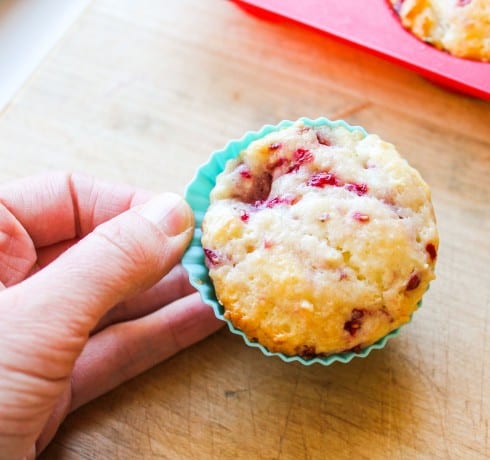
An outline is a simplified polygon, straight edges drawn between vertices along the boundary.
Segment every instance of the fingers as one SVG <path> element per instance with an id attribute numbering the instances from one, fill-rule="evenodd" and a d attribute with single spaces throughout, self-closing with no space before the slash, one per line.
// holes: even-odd
<path id="1" fill-rule="evenodd" d="M 66 418 L 70 411 L 72 396 L 72 389 L 71 385 L 68 385 L 65 391 L 58 400 L 56 405 L 50 415 L 34 445 L 31 451 L 32 459 L 33 460 L 43 451 L 54 437 L 64 419 Z M 31 457 L 27 457 L 27 460 L 31 460 Z"/>
<path id="2" fill-rule="evenodd" d="M 203 339 L 220 328 L 224 323 L 216 318 L 211 308 L 201 302 L 198 294 L 193 294 L 138 320 L 119 324 L 109 327 L 91 338 L 77 361 L 72 375 L 71 386 L 63 395 L 44 428 L 36 444 L 38 454 L 49 444 L 66 415 L 72 411 L 159 363 L 187 347 Z"/>
<path id="3" fill-rule="evenodd" d="M 133 297 L 125 300 L 109 310 L 103 317 L 92 332 L 92 334 L 102 329 L 108 325 L 118 322 L 131 320 L 146 315 L 167 304 L 177 299 L 188 295 L 196 290 L 191 286 L 187 275 L 183 267 L 179 264 L 172 269 L 169 273 L 148 290 L 137 294 Z M 78 242 L 76 239 L 63 242 L 38 250 L 38 260 L 35 271 L 46 266 L 69 248 Z"/>
<path id="4" fill-rule="evenodd" d="M 68 249 L 80 241 L 80 238 L 75 238 L 73 239 L 67 240 L 56 243 L 49 246 L 44 247 L 37 250 L 37 265 L 38 269 L 43 268 L 52 262 Z"/>
<path id="5" fill-rule="evenodd" d="M 27 232 L 17 220 L 5 207 L 0 204 L 0 282 L 6 286 L 10 286 L 24 279 L 32 268 L 36 260 L 36 252 L 32 241 Z"/>
<path id="6" fill-rule="evenodd" d="M 25 330 L 36 329 L 35 339 L 41 344 L 33 352 L 40 361 L 49 363 L 42 370 L 46 378 L 56 379 L 69 375 L 70 368 L 84 345 L 90 332 L 109 308 L 126 298 L 148 288 L 161 278 L 180 260 L 192 234 L 193 217 L 189 207 L 181 198 L 173 194 L 162 194 L 138 209 L 128 211 L 100 226 L 85 238 L 68 250 L 54 262 L 23 282 L 0 293 L 0 314 L 3 306 L 16 313 L 12 316 L 2 315 L 8 321 L 18 321 L 20 317 L 25 324 Z M 30 343 L 29 347 L 35 347 L 36 343 Z"/>
<path id="7" fill-rule="evenodd" d="M 117 324 L 109 327 L 91 338 L 77 362 L 72 377 L 72 411 L 77 408 L 152 367 L 183 349 L 203 339 L 220 328 L 224 322 L 217 320 L 211 308 L 200 301 L 199 294 L 196 293 L 175 302 L 143 318 L 130 322 Z"/>
<path id="8" fill-rule="evenodd" d="M 27 231 L 36 247 L 43 247 L 62 241 L 84 236 L 90 232 L 98 225 L 129 209 L 134 206 L 145 202 L 152 196 L 149 192 L 126 186 L 109 184 L 95 180 L 82 174 L 52 173 L 27 178 L 0 186 L 0 201 L 17 219 Z"/>
<path id="9" fill-rule="evenodd" d="M 209 314 L 211 310 L 207 307 L 203 308 L 198 296 L 193 296 L 186 299 L 194 290 L 183 267 L 179 264 L 151 288 L 121 303 L 109 311 L 102 319 L 96 327 L 93 333 L 101 330 L 109 325 L 124 321 L 134 320 L 154 312 L 164 306 L 180 299 L 184 299 L 169 306 L 168 315 L 154 315 L 151 321 L 158 321 L 161 316 L 173 316 L 172 312 L 178 309 L 181 313 L 181 324 L 174 327 L 177 334 L 181 334 L 184 313 L 190 317 L 191 333 L 182 334 L 183 347 L 190 345 L 194 337 L 196 342 L 214 331 L 214 320 Z M 58 402 L 50 416 L 36 444 L 38 455 L 46 447 L 55 435 L 60 425 L 71 409 L 72 403 L 72 386 L 69 386 Z M 99 375 L 98 368 L 106 363 L 90 361 L 91 351 L 83 353 L 76 366 L 75 374 L 84 376 L 93 382 L 98 381 Z M 105 346 L 104 342 L 109 341 L 108 337 L 114 336 L 113 329 L 107 330 L 92 337 L 89 347 Z M 72 378 L 80 398 L 83 398 L 81 404 L 88 401 L 86 393 L 92 392 L 91 388 L 86 390 L 80 388 L 85 382 Z M 129 330 L 133 329 L 134 323 L 125 323 L 122 329 Z M 97 374 L 97 379 L 93 380 L 89 378 L 92 373 Z M 152 334 L 151 328 L 147 327 L 146 334 Z M 141 334 L 145 332 L 144 327 L 137 330 Z M 135 353 L 142 353 L 146 351 L 136 349 Z M 91 365 L 97 366 L 94 370 L 90 370 Z M 194 326 L 200 330 L 192 332 Z M 218 322 L 217 327 L 221 327 L 222 322 Z M 113 368 L 107 369 L 112 374 Z M 135 336 L 135 332 L 128 334 Z M 149 362 L 148 367 L 154 365 Z M 102 392 L 109 391 L 109 387 Z M 138 373 L 135 369 L 134 376 Z"/>
<path id="10" fill-rule="evenodd" d="M 92 334 L 114 323 L 119 322 L 132 320 L 146 315 L 180 298 L 188 296 L 196 290 L 191 285 L 187 275 L 183 267 L 179 264 L 172 269 L 168 274 L 148 290 L 138 294 L 122 302 L 107 312 L 92 332 Z"/>

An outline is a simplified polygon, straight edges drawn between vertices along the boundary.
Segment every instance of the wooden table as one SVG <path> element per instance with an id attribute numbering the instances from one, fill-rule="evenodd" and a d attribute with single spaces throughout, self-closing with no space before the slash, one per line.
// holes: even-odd
<path id="1" fill-rule="evenodd" d="M 198 166 L 213 151 L 247 130 L 285 118 L 326 116 L 348 120 L 395 143 L 432 187 L 441 240 L 437 277 L 412 323 L 382 351 L 373 352 L 368 358 L 328 367 L 287 364 L 245 346 L 240 338 L 224 330 L 69 416 L 43 459 L 348 459 L 481 459 L 490 457 L 489 427 L 490 411 L 490 104 L 439 88 L 415 74 L 299 26 L 265 22 L 248 15 L 227 1 L 197 0 L 95 0 L 0 118 L 1 181 L 49 169 L 83 170 L 108 180 L 125 182 L 156 190 L 182 191 Z"/>

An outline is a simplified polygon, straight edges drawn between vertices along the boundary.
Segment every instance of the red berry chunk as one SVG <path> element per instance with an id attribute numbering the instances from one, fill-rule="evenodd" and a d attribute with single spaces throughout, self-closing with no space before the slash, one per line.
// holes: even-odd
<path id="1" fill-rule="evenodd" d="M 247 179 L 251 179 L 252 177 L 252 175 L 249 169 L 245 168 L 243 169 L 241 169 L 239 173 L 242 178 Z"/>
<path id="2" fill-rule="evenodd" d="M 420 284 L 421 280 L 419 275 L 417 273 L 413 273 L 409 279 L 408 284 L 407 282 L 406 290 L 409 291 L 416 289 Z"/>
<path id="3" fill-rule="evenodd" d="M 437 256 L 437 252 L 435 247 L 434 244 L 430 243 L 429 242 L 426 246 L 426 250 L 430 257 L 433 262 L 435 260 Z"/>
<path id="4" fill-rule="evenodd" d="M 319 172 L 314 174 L 309 178 L 308 183 L 309 186 L 323 188 L 328 185 L 334 186 L 338 186 L 339 182 L 335 175 L 331 173 L 327 172 Z"/>
<path id="5" fill-rule="evenodd" d="M 357 332 L 361 327 L 361 322 L 358 320 L 350 320 L 344 323 L 344 330 L 346 330 L 350 335 L 354 336 L 358 333 Z"/>
<path id="6" fill-rule="evenodd" d="M 353 308 L 351 317 L 354 321 L 355 320 L 361 319 L 364 315 L 364 311 L 356 308 L 357 309 L 354 309 Z"/>
<path id="7" fill-rule="evenodd" d="M 303 346 L 300 352 L 299 351 L 300 356 L 306 359 L 311 359 L 318 355 L 317 354 L 315 346 L 310 346 L 306 345 L 304 346 Z"/>
<path id="8" fill-rule="evenodd" d="M 355 212 L 353 215 L 353 219 L 358 221 L 364 223 L 368 222 L 370 219 L 369 215 L 364 214 L 359 212 Z"/>
<path id="9" fill-rule="evenodd" d="M 221 260 L 221 258 L 217 252 L 213 250 L 207 248 L 203 248 L 204 251 L 206 262 L 209 266 L 215 266 L 220 264 Z"/>
<path id="10" fill-rule="evenodd" d="M 269 145 L 269 150 L 272 150 L 273 151 L 278 149 L 282 147 L 282 143 L 276 142 Z"/>
<path id="11" fill-rule="evenodd" d="M 259 209 L 269 208 L 271 209 L 279 205 L 291 205 L 295 203 L 297 199 L 297 197 L 293 195 L 286 195 L 282 196 L 276 196 L 272 198 L 265 200 L 259 200 L 254 203 L 254 208 Z"/>
<path id="12" fill-rule="evenodd" d="M 360 345 L 356 345 L 356 346 L 348 350 L 345 351 L 350 352 L 357 354 L 361 353 L 362 349 L 362 346 Z"/>
<path id="13" fill-rule="evenodd" d="M 298 171 L 300 167 L 304 164 L 312 162 L 314 159 L 313 153 L 306 149 L 302 148 L 298 148 L 293 154 L 293 162 L 290 167 L 287 173 Z"/>
<path id="14" fill-rule="evenodd" d="M 471 3 L 472 0 L 458 0 L 457 5 L 457 6 L 462 7 L 467 5 Z"/>
<path id="15" fill-rule="evenodd" d="M 300 165 L 306 163 L 313 161 L 313 155 L 309 150 L 301 148 L 299 148 L 294 152 L 293 157 L 294 161 L 300 164 Z"/>
<path id="16" fill-rule="evenodd" d="M 310 186 L 316 187 L 323 188 L 328 185 L 333 186 L 341 187 L 343 185 L 348 190 L 356 193 L 360 196 L 365 195 L 368 190 L 367 184 L 361 183 L 347 183 L 344 185 L 342 181 L 338 179 L 336 175 L 329 172 L 323 171 L 314 174 L 310 177 L 307 183 Z"/>
<path id="17" fill-rule="evenodd" d="M 344 323 L 344 330 L 346 330 L 350 335 L 355 336 L 359 329 L 361 328 L 362 324 L 361 319 L 362 319 L 364 315 L 364 311 L 360 309 L 353 309 L 352 311 L 351 318 L 350 320 Z"/>
<path id="18" fill-rule="evenodd" d="M 347 183 L 345 186 L 346 189 L 354 192 L 361 196 L 366 194 L 368 190 L 368 188 L 367 184 L 360 183 L 362 184 L 354 183 Z"/>
<path id="19" fill-rule="evenodd" d="M 248 222 L 250 217 L 249 213 L 247 211 L 243 210 L 241 210 L 240 213 L 240 219 L 244 222 Z"/>
<path id="20" fill-rule="evenodd" d="M 318 132 L 317 131 L 316 136 L 318 141 L 320 145 L 330 146 L 332 145 L 329 139 L 328 139 L 322 134 Z"/>
<path id="21" fill-rule="evenodd" d="M 289 196 L 280 197 L 276 196 L 271 199 L 267 200 L 265 204 L 267 208 L 272 208 L 278 205 L 284 204 L 289 205 L 293 204 L 295 200 L 295 197 Z"/>

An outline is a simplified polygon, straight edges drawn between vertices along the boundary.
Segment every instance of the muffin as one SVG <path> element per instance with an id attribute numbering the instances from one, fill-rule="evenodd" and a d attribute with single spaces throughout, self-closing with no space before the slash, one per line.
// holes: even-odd
<path id="1" fill-rule="evenodd" d="M 400 16 L 403 26 L 408 29 L 419 38 L 456 56 L 484 61 L 490 61 L 490 2 L 486 0 L 390 0 L 395 10 Z"/>
<path id="2" fill-rule="evenodd" d="M 258 342 L 272 352 L 309 358 L 352 350 L 358 351 L 374 343 L 409 320 L 434 274 L 438 237 L 429 189 L 416 170 L 400 157 L 394 146 L 373 135 L 335 125 L 309 126 L 297 121 L 294 125 L 270 133 L 252 142 L 227 163 L 222 173 L 218 175 L 202 225 L 202 244 L 208 269 L 218 300 L 224 307 L 224 316 L 253 342 Z"/>

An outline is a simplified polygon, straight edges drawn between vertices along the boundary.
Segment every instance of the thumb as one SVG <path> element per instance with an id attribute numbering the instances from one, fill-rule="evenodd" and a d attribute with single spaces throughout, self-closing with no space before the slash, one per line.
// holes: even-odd
<path id="1" fill-rule="evenodd" d="M 128 296 L 151 286 L 167 273 L 180 259 L 192 236 L 193 214 L 185 201 L 176 194 L 167 193 L 157 196 L 142 206 L 132 209 L 101 225 L 48 266 L 25 281 L 7 290 L 2 293 L 2 305 L 9 304 L 11 313 L 36 324 L 38 333 L 46 328 L 59 339 L 65 338 L 69 341 L 82 339 L 80 351 L 90 332 L 104 314 L 113 306 Z"/>

